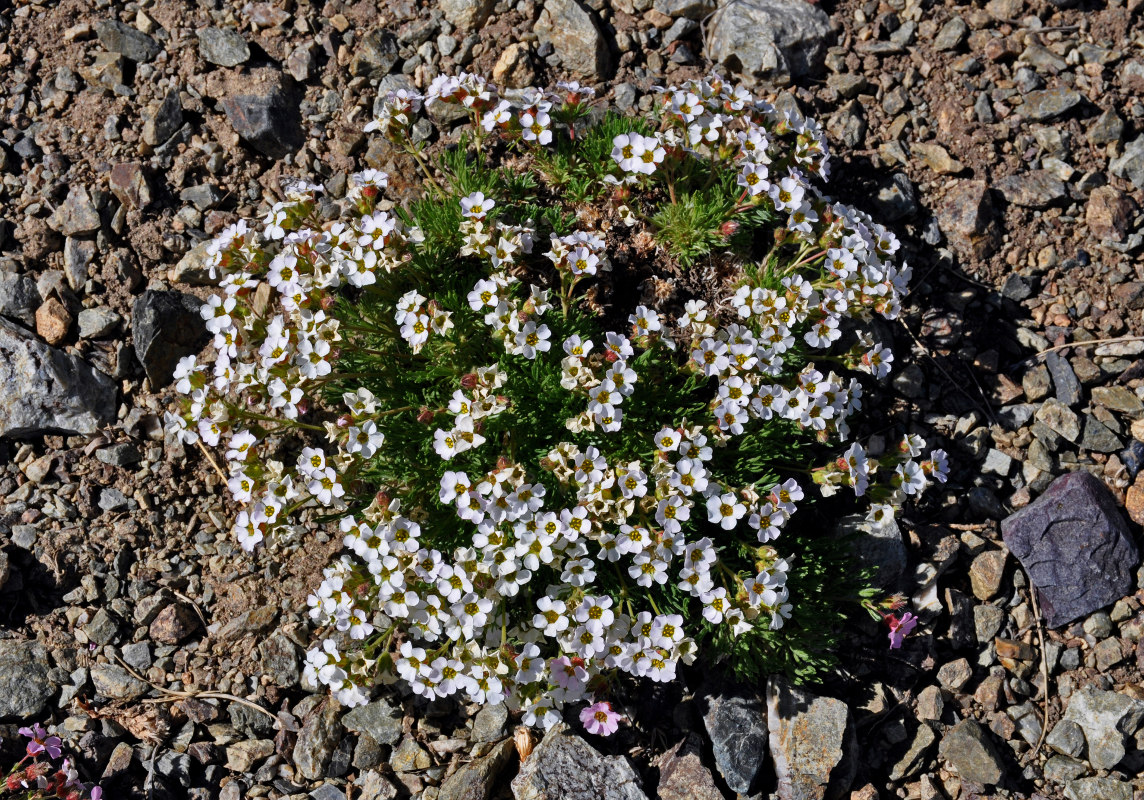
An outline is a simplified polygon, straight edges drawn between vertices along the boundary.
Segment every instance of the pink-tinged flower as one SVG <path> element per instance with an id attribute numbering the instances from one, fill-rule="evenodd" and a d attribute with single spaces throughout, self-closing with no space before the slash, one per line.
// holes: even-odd
<path id="1" fill-rule="evenodd" d="M 101 787 L 97 785 L 92 787 L 90 796 L 90 800 L 102 800 L 103 796 L 103 791 Z"/>
<path id="2" fill-rule="evenodd" d="M 903 640 L 909 633 L 913 631 L 917 624 L 917 617 L 910 612 L 906 611 L 900 619 L 891 615 L 886 618 L 891 630 L 888 635 L 890 640 L 890 649 L 897 649 L 901 648 Z"/>
<path id="3" fill-rule="evenodd" d="M 35 723 L 31 728 L 25 727 L 19 729 L 19 733 L 32 739 L 26 746 L 26 751 L 29 756 L 33 756 L 45 751 L 51 759 L 56 759 L 62 754 L 60 737 L 48 736 L 47 732 L 39 723 Z"/>
<path id="4" fill-rule="evenodd" d="M 615 732 L 619 725 L 620 715 L 612 710 L 610 703 L 602 701 L 587 707 L 580 712 L 580 721 L 588 732 L 595 735 L 608 736 Z"/>

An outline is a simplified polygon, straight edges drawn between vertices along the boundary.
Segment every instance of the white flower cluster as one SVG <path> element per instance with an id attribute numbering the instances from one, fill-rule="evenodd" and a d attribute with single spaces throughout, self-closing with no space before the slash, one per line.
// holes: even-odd
<path id="1" fill-rule="evenodd" d="M 616 670 L 662 682 L 695 657 L 700 622 L 653 601 L 665 591 L 699 605 L 706 623 L 739 635 L 782 628 L 794 610 L 787 579 L 797 554 L 782 554 L 773 546 L 804 493 L 796 480 L 732 485 L 718 466 L 723 455 L 757 446 L 752 436 L 771 420 L 844 441 L 863 394 L 859 382 L 815 367 L 816 354 L 883 377 L 893 354 L 864 334 L 838 359 L 844 319 L 897 315 L 909 270 L 889 263 L 898 241 L 864 214 L 822 196 L 808 178 L 828 173 L 821 129 L 713 77 L 664 91 L 662 133 L 618 135 L 611 156 L 632 186 L 673 179 L 683 159 L 702 158 L 738 176 L 740 212 L 759 206 L 783 215 L 794 259 L 779 276 L 752 273 L 729 301 L 731 317 L 692 300 L 675 321 L 640 305 L 624 330 L 564 335 L 574 287 L 610 268 L 603 232 L 552 233 L 547 258 L 556 274 L 560 303 L 549 303 L 550 289 L 520 281 L 533 270 L 534 221 L 509 225 L 492 199 L 479 192 L 460 198 L 460 262 L 481 267 L 476 283 L 448 296 L 405 274 L 424 236 L 376 206 L 387 177 L 374 169 L 354 175 L 346 199 L 357 214 L 323 223 L 316 212 L 317 187 L 299 184 L 271 209 L 258 232 L 238 222 L 210 245 L 208 265 L 223 289 L 202 308 L 217 352 L 213 364 L 184 358 L 175 374 L 185 413 L 168 416 L 169 429 L 188 441 L 226 448 L 229 492 L 243 506 L 233 530 L 245 550 L 294 530 L 299 509 L 328 509 L 344 514 L 339 526 L 349 553 L 330 566 L 309 602 L 311 619 L 331 633 L 306 656 L 306 680 L 330 686 L 345 705 L 365 704 L 373 680 L 402 680 L 423 697 L 455 696 L 523 709 L 525 723 L 550 726 L 568 703 L 592 697 L 601 678 Z M 554 123 L 591 91 L 574 84 L 559 85 L 566 97 L 529 89 L 507 100 L 483 77 L 437 77 L 426 93 L 390 92 L 368 129 L 403 142 L 422 104 L 455 104 L 470 112 L 476 126 L 537 147 L 552 142 Z M 492 338 L 509 360 L 485 351 L 450 373 L 435 407 L 386 407 L 365 387 L 343 394 L 344 413 L 321 425 L 307 419 L 361 327 L 397 342 L 394 351 L 374 354 L 427 361 Z M 871 498 L 874 524 L 887 524 L 897 503 L 946 475 L 944 453 L 919 462 L 923 442 L 909 435 L 896 453 L 872 458 L 857 443 L 813 477 L 826 494 L 844 486 Z M 576 398 L 567 432 L 525 458 L 501 438 L 518 365 L 525 375 L 549 375 Z M 434 449 L 432 503 L 407 503 L 408 486 L 385 486 L 366 508 L 346 506 L 362 467 L 408 456 L 400 448 L 415 438 Z M 642 392 L 658 392 L 666 366 L 704 392 L 693 413 L 639 427 Z M 377 292 L 386 299 L 384 330 L 335 317 L 335 294 L 343 285 Z M 302 430 L 326 440 L 303 448 L 290 467 L 261 453 L 256 431 Z M 418 426 L 389 427 L 396 415 L 416 413 Z M 806 362 L 797 372 L 787 364 L 797 344 Z M 746 560 L 738 546 L 754 537 Z M 636 439 L 635 451 L 612 445 Z"/>

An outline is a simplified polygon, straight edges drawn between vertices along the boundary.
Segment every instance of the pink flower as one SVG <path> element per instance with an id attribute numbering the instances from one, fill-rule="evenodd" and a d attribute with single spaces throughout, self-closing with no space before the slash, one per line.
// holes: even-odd
<path id="1" fill-rule="evenodd" d="M 26 745 L 27 756 L 34 756 L 42 752 L 47 752 L 48 756 L 53 759 L 58 758 L 61 754 L 61 741 L 59 737 L 47 735 L 47 731 L 37 722 L 31 728 L 27 727 L 20 728 L 18 732 L 23 735 L 33 740 Z"/>
<path id="2" fill-rule="evenodd" d="M 887 615 L 886 619 L 890 627 L 890 631 L 888 635 L 890 640 L 890 649 L 899 649 L 902 645 L 904 637 L 914 630 L 917 624 L 917 617 L 910 612 L 906 611 L 900 619 L 891 615 Z"/>
<path id="3" fill-rule="evenodd" d="M 606 702 L 600 702 L 583 709 L 580 713 L 580 721 L 588 732 L 595 735 L 608 736 L 615 732 L 619 725 L 620 715 L 612 710 L 610 703 Z"/>

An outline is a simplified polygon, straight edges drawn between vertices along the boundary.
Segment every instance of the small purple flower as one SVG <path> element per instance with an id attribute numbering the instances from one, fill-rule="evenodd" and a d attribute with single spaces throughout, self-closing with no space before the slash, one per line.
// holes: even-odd
<path id="1" fill-rule="evenodd" d="M 890 649 L 900 649 L 904 639 L 916 627 L 918 618 L 909 611 L 903 613 L 901 619 L 891 616 L 887 617 L 887 621 L 890 627 L 890 631 L 888 635 L 890 640 Z"/>
<path id="2" fill-rule="evenodd" d="M 92 787 L 90 795 L 90 800 L 102 800 L 103 794 L 102 788 L 97 785 Z"/>
<path id="3" fill-rule="evenodd" d="M 45 751 L 51 759 L 57 758 L 62 754 L 60 737 L 48 736 L 47 732 L 38 722 L 31 727 L 24 727 L 19 729 L 19 733 L 33 740 L 26 745 L 27 756 L 34 756 Z"/>

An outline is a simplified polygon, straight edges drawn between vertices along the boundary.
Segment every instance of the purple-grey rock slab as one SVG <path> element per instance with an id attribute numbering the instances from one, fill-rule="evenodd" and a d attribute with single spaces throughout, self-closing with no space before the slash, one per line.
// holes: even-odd
<path id="1" fill-rule="evenodd" d="M 1098 478 L 1085 471 L 1078 471 L 1056 479 L 1039 499 L 1002 521 L 1003 540 L 1032 580 L 1047 627 L 1057 628 L 1100 609 L 1132 592 L 1134 585 L 1133 573 L 1139 562 L 1139 553 L 1123 515 L 1111 493 Z"/>

